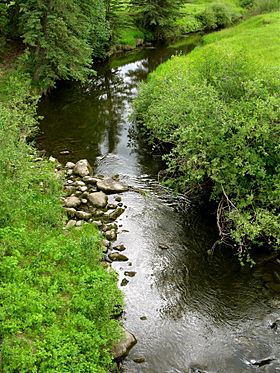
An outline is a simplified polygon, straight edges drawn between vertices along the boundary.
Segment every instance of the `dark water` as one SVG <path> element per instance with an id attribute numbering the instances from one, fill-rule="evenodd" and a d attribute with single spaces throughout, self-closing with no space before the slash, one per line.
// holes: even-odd
<path id="1" fill-rule="evenodd" d="M 74 84 L 60 87 L 41 103 L 40 113 L 46 117 L 42 122 L 38 143 L 40 147 L 63 162 L 87 158 L 95 167 L 96 172 L 110 175 L 117 174 L 127 183 L 141 189 L 143 193 L 129 192 L 123 195 L 123 203 L 129 207 L 119 221 L 118 243 L 123 243 L 127 248 L 128 263 L 113 264 L 119 273 L 119 284 L 125 276 L 130 282 L 122 288 L 127 299 L 124 320 L 125 327 L 136 335 L 138 342 L 124 363 L 125 372 L 162 373 L 215 372 L 226 373 L 255 372 L 280 372 L 280 340 L 277 325 L 272 328 L 273 322 L 280 318 L 280 298 L 263 283 L 263 269 L 241 269 L 236 259 L 224 250 L 209 258 L 206 251 L 211 248 L 217 236 L 214 219 L 205 208 L 197 212 L 182 198 L 176 198 L 158 184 L 156 175 L 161 166 L 160 162 L 151 156 L 136 139 L 130 136 L 132 126 L 128 118 L 132 99 L 135 95 L 139 84 L 155 67 L 175 53 L 187 53 L 199 42 L 199 36 L 195 36 L 174 47 L 142 50 L 111 61 L 99 67 L 97 76 L 84 85 Z M 137 272 L 135 277 L 130 278 L 123 275 L 126 270 Z M 139 365 L 132 360 L 138 357 L 145 357 L 145 363 Z M 258 364 L 259 360 L 268 358 L 275 359 L 268 364 Z M 265 274 L 268 278 L 276 269 L 266 269 Z M 68 149 L 69 155 L 59 153 Z M 159 248 L 163 243 L 168 249 Z"/>

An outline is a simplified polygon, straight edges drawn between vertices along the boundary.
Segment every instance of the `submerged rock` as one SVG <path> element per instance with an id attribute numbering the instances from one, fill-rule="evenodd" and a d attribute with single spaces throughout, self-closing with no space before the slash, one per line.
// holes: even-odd
<path id="1" fill-rule="evenodd" d="M 82 159 L 77 162 L 74 167 L 73 172 L 81 177 L 84 177 L 89 175 L 92 174 L 92 169 L 89 163 L 86 159 Z"/>
<path id="2" fill-rule="evenodd" d="M 67 197 L 64 202 L 65 207 L 70 208 L 74 208 L 78 207 L 81 203 L 80 199 L 78 197 L 74 196 L 69 196 L 71 197 Z"/>
<path id="3" fill-rule="evenodd" d="M 137 357 L 133 359 L 134 362 L 140 364 L 145 362 L 145 358 L 143 357 Z"/>
<path id="4" fill-rule="evenodd" d="M 108 216 L 110 220 L 116 220 L 125 210 L 123 208 L 119 207 L 118 208 L 109 214 Z"/>
<path id="5" fill-rule="evenodd" d="M 97 183 L 97 188 L 107 193 L 120 193 L 124 192 L 128 190 L 128 187 L 120 182 L 115 180 L 112 178 L 106 178 L 102 180 L 99 180 Z"/>
<path id="6" fill-rule="evenodd" d="M 106 194 L 102 192 L 93 192 L 88 195 L 88 199 L 92 206 L 93 205 L 95 207 L 104 208 L 107 204 L 108 200 L 108 196 L 106 196 Z"/>
<path id="7" fill-rule="evenodd" d="M 126 286 L 129 282 L 125 277 L 121 282 L 120 286 Z"/>
<path id="8" fill-rule="evenodd" d="M 113 261 L 128 261 L 128 257 L 127 257 L 124 255 L 117 252 L 113 252 L 115 253 L 110 253 L 109 255 L 109 259 Z"/>
<path id="9" fill-rule="evenodd" d="M 126 330 L 124 328 L 124 335 L 123 339 L 112 348 L 111 352 L 115 360 L 120 360 L 126 356 L 131 349 L 137 342 L 137 341 L 134 335 Z"/>
<path id="10" fill-rule="evenodd" d="M 113 249 L 118 251 L 122 251 L 126 250 L 126 247 L 122 244 L 118 245 L 117 245 L 113 247 Z"/>
<path id="11" fill-rule="evenodd" d="M 136 273 L 135 271 L 126 271 L 125 270 L 124 275 L 129 277 L 133 277 L 137 274 Z"/>

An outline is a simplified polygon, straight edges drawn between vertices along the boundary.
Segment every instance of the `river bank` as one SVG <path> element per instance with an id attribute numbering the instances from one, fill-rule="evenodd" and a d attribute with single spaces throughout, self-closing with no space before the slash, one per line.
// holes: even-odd
<path id="1" fill-rule="evenodd" d="M 102 252 L 102 238 L 94 225 L 81 227 L 79 231 L 64 231 L 63 226 L 65 218 L 61 201 L 63 193 L 63 181 L 58 172 L 54 172 L 54 164 L 38 155 L 38 151 L 26 142 L 32 137 L 37 124 L 36 110 L 38 98 L 31 93 L 30 80 L 27 74 L 9 69 L 0 74 L 0 119 L 1 123 L 0 132 L 1 151 L 0 158 L 0 179 L 1 183 L 0 200 L 0 235 L 1 321 L 0 333 L 1 341 L 1 372 L 28 372 L 40 370 L 50 372 L 75 369 L 75 371 L 107 372 L 112 366 L 111 348 L 123 335 L 116 316 L 123 304 L 122 296 L 116 285 L 116 273 L 107 271 L 101 266 Z"/>

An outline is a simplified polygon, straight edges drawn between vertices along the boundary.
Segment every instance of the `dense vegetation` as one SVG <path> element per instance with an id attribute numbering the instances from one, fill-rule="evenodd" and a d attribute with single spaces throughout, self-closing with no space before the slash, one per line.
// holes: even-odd
<path id="1" fill-rule="evenodd" d="M 204 46 L 195 50 L 188 56 L 174 58 L 161 66 L 150 77 L 148 83 L 143 85 L 135 104 L 134 116 L 154 147 L 161 146 L 167 153 L 165 157 L 168 169 L 168 184 L 184 193 L 196 190 L 210 190 L 212 198 L 217 201 L 217 219 L 222 241 L 233 246 L 240 255 L 241 260 L 250 260 L 248 254 L 253 247 L 268 248 L 278 250 L 280 246 L 280 216 L 279 205 L 280 199 L 279 110 L 280 106 L 279 93 L 280 88 L 279 63 L 280 53 L 278 49 L 280 12 L 250 18 L 245 22 L 233 28 L 209 35 L 204 38 Z"/>
<path id="2" fill-rule="evenodd" d="M 0 162 L 0 250 L 1 254 L 0 269 L 0 296 L 1 300 L 0 315 L 1 357 L 0 372 L 107 372 L 112 363 L 110 353 L 111 345 L 120 337 L 120 330 L 115 316 L 122 304 L 122 299 L 116 284 L 116 276 L 114 272 L 107 272 L 101 265 L 102 250 L 100 242 L 100 235 L 93 225 L 84 226 L 82 230 L 63 230 L 63 211 L 61 201 L 63 181 L 54 171 L 54 166 L 50 162 L 37 158 L 35 150 L 24 141 L 30 137 L 36 123 L 36 104 L 38 98 L 30 94 L 30 79 L 28 75 L 18 72 L 4 72 L 1 68 L 0 81 L 0 141 L 1 145 Z"/>
<path id="3" fill-rule="evenodd" d="M 92 67 L 93 60 L 106 57 L 111 47 L 116 44 L 135 46 L 144 40 L 149 41 L 166 39 L 191 32 L 205 30 L 207 31 L 229 26 L 244 16 L 245 12 L 258 13 L 277 6 L 278 0 L 196 0 L 189 1 L 183 0 L 82 0 L 53 1 L 49 0 L 39 1 L 29 0 L 25 1 L 17 0 L 9 0 L 0 4 L 0 52 L 7 42 L 16 41 L 20 50 L 25 52 L 20 60 L 23 68 L 31 74 L 33 85 L 41 91 L 45 91 L 54 84 L 56 80 L 71 79 L 83 81 L 90 74 L 94 74 Z"/>

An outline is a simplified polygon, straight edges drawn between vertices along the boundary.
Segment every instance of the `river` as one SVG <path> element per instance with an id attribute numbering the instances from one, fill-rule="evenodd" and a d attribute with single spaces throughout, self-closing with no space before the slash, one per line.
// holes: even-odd
<path id="1" fill-rule="evenodd" d="M 137 337 L 138 342 L 122 365 L 126 373 L 203 373 L 280 372 L 280 339 L 276 321 L 280 319 L 279 296 L 266 284 L 273 283 L 274 289 L 280 286 L 275 275 L 271 281 L 271 275 L 275 269 L 267 268 L 241 268 L 236 258 L 227 249 L 217 249 L 212 257 L 206 254 L 217 238 L 215 219 L 205 206 L 197 208 L 189 201 L 180 196 L 176 197 L 158 183 L 157 174 L 162 165 L 158 158 L 152 156 L 134 134 L 135 130 L 129 119 L 131 104 L 140 82 L 146 79 L 147 74 L 172 55 L 179 53 L 187 53 L 199 43 L 200 36 L 196 35 L 168 47 L 146 48 L 114 58 L 97 68 L 97 75 L 84 84 L 61 84 L 40 103 L 39 114 L 43 116 L 36 144 L 48 154 L 58 158 L 62 163 L 87 158 L 95 168 L 95 172 L 108 175 L 119 174 L 122 180 L 138 189 L 141 193 L 131 191 L 122 195 L 123 202 L 127 207 L 125 214 L 119 219 L 119 232 L 117 242 L 125 245 L 129 262 L 112 264 L 119 274 L 119 283 L 125 295 L 126 306 L 123 319 L 125 327 Z M 124 275 L 125 270 L 137 272 L 133 278 Z M 146 361 L 140 364 L 133 361 L 143 357 Z M 123 281 L 124 277 L 129 281 L 124 287 Z M 70 154 L 60 154 L 66 151 Z"/>

